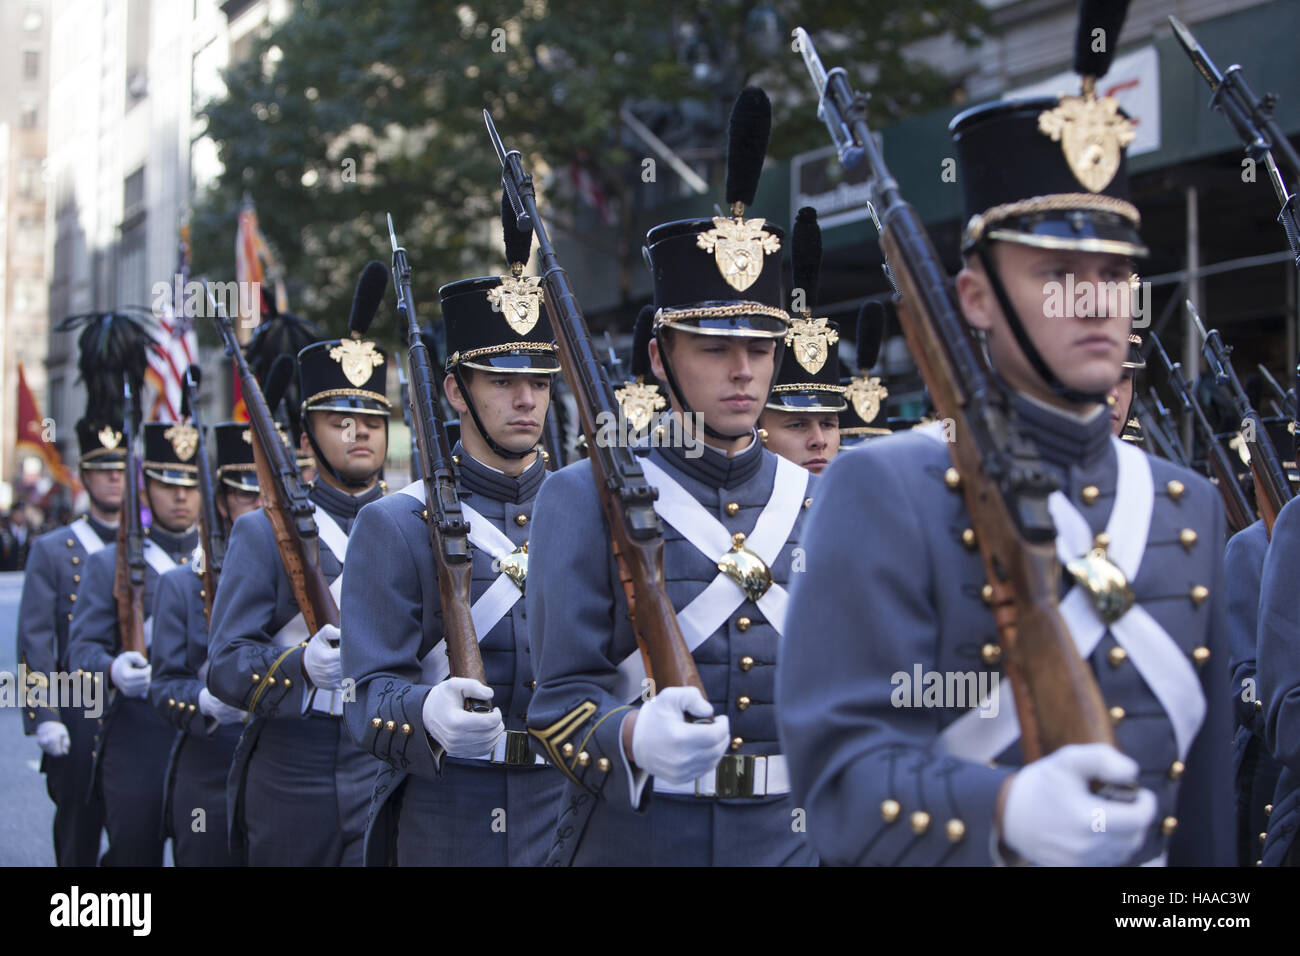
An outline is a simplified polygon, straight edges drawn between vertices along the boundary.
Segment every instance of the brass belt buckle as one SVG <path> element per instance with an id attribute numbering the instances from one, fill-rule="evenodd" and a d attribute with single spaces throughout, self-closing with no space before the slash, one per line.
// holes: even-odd
<path id="1" fill-rule="evenodd" d="M 719 798 L 746 798 L 755 796 L 756 772 L 756 758 L 752 755 L 724 755 L 715 770 L 715 796 Z"/>
<path id="2" fill-rule="evenodd" d="M 529 745 L 528 736 L 525 732 L 506 731 L 506 743 L 503 761 L 505 765 L 518 766 L 533 764 L 534 760 Z"/>

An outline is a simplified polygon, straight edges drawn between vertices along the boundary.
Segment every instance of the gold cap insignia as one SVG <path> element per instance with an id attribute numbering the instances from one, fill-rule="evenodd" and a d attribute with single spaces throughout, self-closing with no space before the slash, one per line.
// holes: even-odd
<path id="1" fill-rule="evenodd" d="M 361 341 L 348 339 L 341 342 L 329 350 L 329 357 L 339 363 L 345 376 L 353 386 L 360 387 L 369 381 L 374 369 L 383 363 L 383 355 L 376 350 L 373 341 Z"/>
<path id="2" fill-rule="evenodd" d="M 796 359 L 805 370 L 812 374 L 817 373 L 824 365 L 829 353 L 829 347 L 835 345 L 839 338 L 837 330 L 828 327 L 826 318 L 794 318 L 785 338 L 786 345 L 791 347 Z"/>
<path id="3" fill-rule="evenodd" d="M 114 430 L 111 426 L 107 425 L 97 433 L 97 438 L 104 449 L 116 449 L 121 441 L 123 436 L 121 432 Z"/>
<path id="4" fill-rule="evenodd" d="M 252 443 L 252 433 L 251 428 L 246 428 L 241 431 L 241 437 L 244 442 L 251 445 Z"/>
<path id="5" fill-rule="evenodd" d="M 871 377 L 864 374 L 852 379 L 846 390 L 845 395 L 862 421 L 869 423 L 874 420 L 879 413 L 882 403 L 889 393 L 879 377 Z"/>
<path id="6" fill-rule="evenodd" d="M 633 429 L 639 432 L 649 424 L 653 417 L 653 413 L 664 408 L 666 404 L 664 396 L 660 393 L 657 385 L 632 382 L 615 390 L 614 394 L 621 407 L 624 416 Z"/>
<path id="7" fill-rule="evenodd" d="M 706 252 L 714 252 L 715 262 L 724 281 L 738 291 L 743 291 L 752 285 L 762 272 L 764 255 L 778 252 L 781 246 L 779 237 L 764 230 L 766 220 L 762 218 L 753 219 L 713 217 L 714 228 L 697 234 L 697 246 Z"/>
<path id="8" fill-rule="evenodd" d="M 488 300 L 494 310 L 502 313 L 511 329 L 522 337 L 532 330 L 538 321 L 543 293 L 540 284 L 542 278 L 535 276 L 501 276 L 499 285 L 487 291 Z"/>
<path id="9" fill-rule="evenodd" d="M 1056 108 L 1042 112 L 1038 118 L 1039 131 L 1061 143 L 1066 160 L 1077 180 L 1091 192 L 1099 192 L 1110 183 L 1119 167 L 1122 147 L 1127 146 L 1135 137 L 1134 123 L 1118 113 L 1118 102 L 1112 97 L 1097 98 L 1093 95 L 1079 96 L 1062 96 Z"/>
<path id="10" fill-rule="evenodd" d="M 188 461 L 193 457 L 198 443 L 198 431 L 194 426 L 184 423 L 177 423 L 165 430 L 163 434 L 164 438 L 169 441 L 179 461 Z"/>

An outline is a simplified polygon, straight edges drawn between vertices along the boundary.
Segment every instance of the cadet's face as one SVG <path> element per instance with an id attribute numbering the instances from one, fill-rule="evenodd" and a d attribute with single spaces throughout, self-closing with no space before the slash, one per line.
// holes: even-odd
<path id="1" fill-rule="evenodd" d="M 98 470 L 82 469 L 81 478 L 89 496 L 99 508 L 109 512 L 119 511 L 123 500 L 125 470 Z"/>
<path id="2" fill-rule="evenodd" d="M 357 412 L 337 412 L 313 411 L 308 413 L 313 436 L 331 466 L 350 481 L 364 481 L 376 475 L 384 464 L 387 448 L 386 418 L 382 415 Z"/>
<path id="3" fill-rule="evenodd" d="M 550 375 L 511 373 L 495 374 L 478 370 L 469 370 L 467 385 L 477 413 L 493 440 L 513 452 L 519 453 L 528 451 L 537 445 L 541 437 L 551 395 Z M 469 431 L 481 440 L 464 398 L 453 376 L 449 374 L 443 382 L 449 401 L 461 416 L 462 437 Z M 484 441 L 481 448 L 470 448 L 471 453 L 480 458 L 488 453 Z"/>
<path id="4" fill-rule="evenodd" d="M 1067 386 L 1079 391 L 1105 393 L 1119 380 L 1131 321 L 1131 261 L 1124 256 L 1066 250 L 1043 250 L 1015 243 L 994 243 L 994 261 L 1011 302 L 1034 345 L 1055 375 Z M 1017 344 L 983 270 L 976 261 L 958 276 L 958 290 L 963 311 L 973 327 L 987 331 L 990 355 L 999 375 L 1016 390 L 1059 404 L 1031 366 Z"/>
<path id="5" fill-rule="evenodd" d="M 260 498 L 257 492 L 237 490 L 227 485 L 222 487 L 222 494 L 218 496 L 217 500 L 225 514 L 231 524 L 244 514 L 257 510 L 260 506 Z"/>
<path id="6" fill-rule="evenodd" d="M 760 417 L 774 374 L 775 344 L 774 340 L 710 335 L 674 331 L 670 340 L 670 361 L 677 381 L 691 410 L 702 415 L 704 422 L 723 434 L 740 434 L 753 428 Z M 657 377 L 666 381 L 657 339 L 650 342 L 651 367 Z"/>
<path id="7" fill-rule="evenodd" d="M 759 423 L 767 431 L 766 448 L 815 474 L 821 474 L 840 449 L 839 416 L 834 413 L 790 412 L 765 409 Z"/>
<path id="8" fill-rule="evenodd" d="M 192 527 L 198 519 L 199 501 L 199 492 L 197 487 L 187 487 L 160 482 L 150 478 L 145 480 L 149 506 L 155 521 L 171 532 L 180 533 Z"/>
<path id="9" fill-rule="evenodd" d="M 1129 416 L 1129 411 L 1133 396 L 1134 388 L 1134 377 L 1125 370 L 1118 383 L 1108 392 L 1109 414 L 1112 434 L 1118 436 L 1122 433 Z"/>

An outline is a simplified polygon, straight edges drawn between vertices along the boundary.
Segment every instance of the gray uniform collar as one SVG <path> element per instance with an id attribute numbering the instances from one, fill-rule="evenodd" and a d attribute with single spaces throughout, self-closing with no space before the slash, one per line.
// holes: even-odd
<path id="1" fill-rule="evenodd" d="M 672 443 L 658 449 L 668 462 L 678 471 L 711 487 L 722 488 L 733 488 L 751 479 L 758 473 L 763 461 L 763 446 L 756 437 L 749 447 L 731 457 L 706 444 L 696 443 L 690 448 Z"/>
<path id="2" fill-rule="evenodd" d="M 117 534 L 117 526 L 109 526 L 97 520 L 91 515 L 88 512 L 85 516 L 86 522 L 99 538 L 106 544 L 111 544 L 116 540 Z"/>
<path id="3" fill-rule="evenodd" d="M 310 495 L 311 500 L 328 512 L 331 516 L 345 523 L 345 527 L 349 526 L 363 506 L 382 497 L 382 488 L 378 482 L 362 494 L 354 495 L 338 490 L 318 479 L 313 486 Z"/>
<path id="4" fill-rule="evenodd" d="M 1091 415 L 1081 416 L 1053 408 L 1020 394 L 1014 394 L 1013 399 L 1019 419 L 1021 431 L 1037 445 L 1046 463 L 1064 471 L 1072 467 L 1087 467 L 1099 464 L 1110 452 L 1110 421 L 1104 405 L 1097 407 Z"/>
<path id="5" fill-rule="evenodd" d="M 534 498 L 545 475 L 545 467 L 540 453 L 528 468 L 517 477 L 512 477 L 477 460 L 465 450 L 462 444 L 458 442 L 452 452 L 460 459 L 457 468 L 461 484 L 468 492 L 498 501 L 519 504 Z"/>
<path id="6" fill-rule="evenodd" d="M 198 530 L 194 529 L 181 534 L 175 534 L 168 531 L 159 525 L 155 524 L 146 529 L 146 536 L 161 548 L 168 555 L 177 560 L 192 553 L 198 542 Z"/>

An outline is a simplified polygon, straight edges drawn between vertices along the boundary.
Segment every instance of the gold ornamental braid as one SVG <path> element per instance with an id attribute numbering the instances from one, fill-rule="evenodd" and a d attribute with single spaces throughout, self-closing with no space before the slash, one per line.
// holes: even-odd
<path id="1" fill-rule="evenodd" d="M 1140 215 L 1136 207 L 1130 202 L 1110 196 L 1089 194 L 1066 193 L 1038 196 L 995 206 L 972 216 L 967 225 L 966 232 L 971 240 L 978 240 L 988 226 L 1009 218 L 1043 212 L 1084 210 L 1114 213 L 1131 221 L 1135 228 L 1140 228 Z"/>
<path id="2" fill-rule="evenodd" d="M 303 403 L 308 411 L 313 410 L 310 406 L 322 400 L 337 397 L 350 397 L 369 398 L 383 403 L 385 407 L 391 408 L 390 402 L 384 395 L 371 390 L 352 388 L 336 388 L 322 391 L 314 394 Z"/>
<path id="3" fill-rule="evenodd" d="M 762 315 L 782 320 L 788 323 L 791 321 L 789 313 L 782 309 L 758 303 L 738 303 L 729 305 L 700 308 L 670 309 L 661 308 L 655 312 L 655 324 L 671 324 L 681 319 L 698 318 L 727 318 L 751 315 Z"/>

